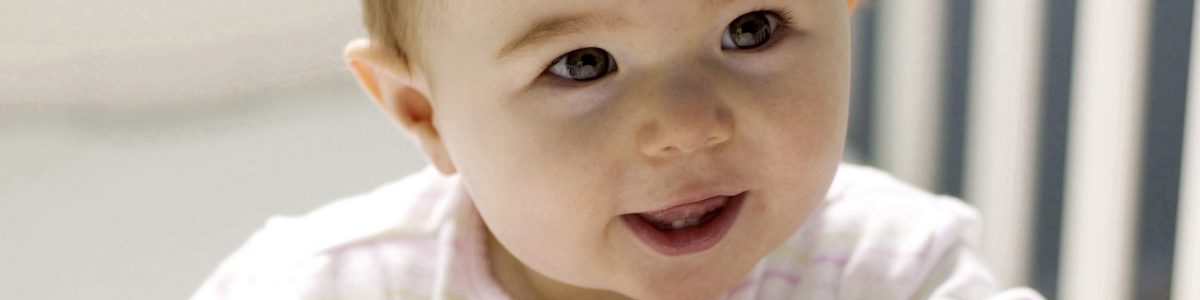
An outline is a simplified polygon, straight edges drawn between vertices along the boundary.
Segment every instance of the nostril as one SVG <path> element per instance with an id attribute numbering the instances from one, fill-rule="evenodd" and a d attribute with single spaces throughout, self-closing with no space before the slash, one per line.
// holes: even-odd
<path id="1" fill-rule="evenodd" d="M 723 143 L 726 139 L 726 137 L 719 135 L 711 136 L 705 139 L 701 142 L 696 142 L 689 145 L 677 145 L 679 144 L 663 146 L 659 148 L 658 154 L 667 156 L 688 153 L 711 147 Z"/>
<path id="2" fill-rule="evenodd" d="M 725 142 L 729 140 L 729 135 L 723 134 L 717 134 L 707 138 L 704 143 L 706 147 L 712 147 Z"/>

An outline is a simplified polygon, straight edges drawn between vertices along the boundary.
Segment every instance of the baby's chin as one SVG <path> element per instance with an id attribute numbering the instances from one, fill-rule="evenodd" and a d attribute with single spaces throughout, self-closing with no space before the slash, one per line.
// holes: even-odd
<path id="1" fill-rule="evenodd" d="M 757 260 L 751 259 L 754 251 L 747 251 L 744 256 L 739 255 L 727 260 L 723 259 L 715 260 L 711 263 L 693 264 L 686 266 L 664 266 L 668 269 L 660 269 L 650 266 L 641 267 L 635 266 L 629 271 L 615 291 L 635 299 L 718 299 L 741 282 L 746 276 L 757 264 Z"/>
<path id="2" fill-rule="evenodd" d="M 660 299 L 664 300 L 685 299 L 718 299 L 740 282 L 746 272 L 719 271 L 711 269 L 699 276 L 676 277 L 668 276 L 660 277 L 656 280 L 644 280 L 631 286 L 629 291 L 621 293 L 635 299 Z"/>

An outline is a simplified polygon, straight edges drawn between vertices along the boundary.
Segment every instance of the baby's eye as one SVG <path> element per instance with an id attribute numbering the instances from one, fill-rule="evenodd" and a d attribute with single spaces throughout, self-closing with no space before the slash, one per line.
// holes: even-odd
<path id="1" fill-rule="evenodd" d="M 723 34 L 721 43 L 722 49 L 750 49 L 760 47 L 770 40 L 771 36 L 776 30 L 779 24 L 779 17 L 773 13 L 768 11 L 757 11 L 741 15 L 730 23 Z"/>
<path id="2" fill-rule="evenodd" d="M 592 47 L 588 48 L 578 49 L 567 53 L 559 57 L 546 70 L 552 74 L 568 80 L 579 81 L 589 81 L 598 79 L 617 69 L 615 61 L 607 51 L 599 48 Z"/>

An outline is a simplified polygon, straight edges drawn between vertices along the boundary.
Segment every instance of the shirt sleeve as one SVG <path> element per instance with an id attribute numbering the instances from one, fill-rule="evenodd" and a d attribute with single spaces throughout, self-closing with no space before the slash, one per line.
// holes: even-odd
<path id="1" fill-rule="evenodd" d="M 971 248 L 964 245 L 948 252 L 946 256 L 935 265 L 933 271 L 920 288 L 914 299 L 977 299 L 1000 300 L 1041 300 L 1045 298 L 1030 288 L 1021 287 L 998 291 L 997 285 L 989 271 Z"/>
<path id="2" fill-rule="evenodd" d="M 1032 289 L 1021 287 L 1004 290 L 1000 289 L 989 269 L 975 251 L 977 238 L 977 230 L 964 230 L 959 237 L 952 242 L 941 257 L 933 261 L 933 265 L 929 274 L 918 289 L 914 299 L 977 299 L 1000 300 L 1038 300 L 1045 298 Z M 960 222 L 969 223 L 968 228 L 978 224 L 977 216 L 972 209 L 972 213 L 964 215 Z M 941 196 L 942 200 L 951 200 L 953 204 L 961 204 L 955 199 Z"/>

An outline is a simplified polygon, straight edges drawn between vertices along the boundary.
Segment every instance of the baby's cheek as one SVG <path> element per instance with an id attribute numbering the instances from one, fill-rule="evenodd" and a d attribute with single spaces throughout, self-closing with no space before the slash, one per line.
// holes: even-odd
<path id="1" fill-rule="evenodd" d="M 567 195 L 547 192 L 542 192 L 526 197 L 514 197 L 502 204 L 505 208 L 496 207 L 495 216 L 498 224 L 492 229 L 494 234 L 516 258 L 529 268 L 558 280 L 579 284 L 588 282 L 593 279 L 581 275 L 578 270 L 585 269 L 589 270 L 602 268 L 595 258 L 601 256 L 596 249 L 607 249 L 601 242 L 603 235 L 598 229 L 603 227 L 588 223 L 587 214 L 580 214 L 579 205 L 562 200 L 572 198 Z M 583 274 L 593 274 L 597 272 L 584 272 Z"/>

